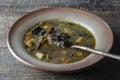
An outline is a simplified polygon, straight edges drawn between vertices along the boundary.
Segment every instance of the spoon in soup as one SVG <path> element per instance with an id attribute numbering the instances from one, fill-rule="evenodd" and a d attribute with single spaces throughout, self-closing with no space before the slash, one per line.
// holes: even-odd
<path id="1" fill-rule="evenodd" d="M 95 54 L 103 56 L 108 57 L 115 59 L 120 60 L 120 56 L 118 55 L 113 54 L 102 51 L 97 50 L 86 47 L 82 46 L 74 45 L 72 45 L 71 48 L 76 48 L 81 49 L 86 51 L 91 52 Z"/>
<path id="2" fill-rule="evenodd" d="M 98 54 L 99 55 L 108 57 L 113 58 L 119 60 L 120 60 L 120 56 L 118 55 L 112 54 L 102 51 L 97 50 L 82 46 L 74 45 L 73 44 L 73 43 L 68 40 L 70 38 L 68 34 L 62 33 L 57 34 L 59 33 L 53 33 L 55 34 L 51 33 L 56 29 L 52 28 L 54 27 L 48 26 L 49 28 L 47 32 L 46 31 L 46 35 L 45 35 L 43 40 L 41 40 L 39 45 L 38 46 L 38 50 L 40 48 L 41 44 L 42 44 L 48 39 L 50 39 L 54 41 L 54 45 L 55 44 L 60 47 L 65 48 L 63 47 L 68 47 L 81 49 L 86 51 L 91 52 L 95 54 Z M 34 29 L 36 30 L 32 32 L 35 33 L 37 33 L 39 29 L 40 31 L 41 29 L 42 28 L 38 27 Z M 41 36 L 43 36 L 42 34 Z M 49 35 L 51 36 L 48 36 Z"/>

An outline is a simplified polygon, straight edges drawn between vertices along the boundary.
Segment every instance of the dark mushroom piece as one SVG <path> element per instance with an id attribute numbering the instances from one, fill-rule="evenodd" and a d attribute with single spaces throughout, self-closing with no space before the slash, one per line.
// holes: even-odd
<path id="1" fill-rule="evenodd" d="M 67 48 L 73 45 L 73 43 L 69 41 L 61 41 L 60 47 L 64 48 L 67 47 Z"/>
<path id="2" fill-rule="evenodd" d="M 67 34 L 63 33 L 60 34 L 60 39 L 63 41 L 69 39 L 71 37 Z"/>
<path id="3" fill-rule="evenodd" d="M 37 35 L 40 31 L 41 33 L 42 28 L 39 26 L 35 28 L 32 32 L 32 34 Z"/>

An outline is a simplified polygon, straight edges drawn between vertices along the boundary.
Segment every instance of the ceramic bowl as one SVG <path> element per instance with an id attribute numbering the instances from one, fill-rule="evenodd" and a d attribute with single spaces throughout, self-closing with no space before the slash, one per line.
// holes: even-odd
<path id="1" fill-rule="evenodd" d="M 65 72 L 70 72 L 82 70 L 96 63 L 102 59 L 104 57 L 102 56 L 96 55 L 91 53 L 90 55 L 82 60 L 73 63 L 65 64 L 56 64 L 45 62 L 40 61 L 35 58 L 28 53 L 25 49 L 23 45 L 23 38 L 25 33 L 30 27 L 38 22 L 48 20 L 54 19 L 58 19 L 73 22 L 79 24 L 86 28 L 90 31 L 92 32 L 95 37 L 96 41 L 96 45 L 95 49 L 104 51 L 108 52 L 111 48 L 113 43 L 113 34 L 110 28 L 106 22 L 100 18 L 95 15 L 92 14 L 88 12 L 77 9 L 69 8 L 54 7 L 50 8 L 46 8 L 34 11 L 24 16 L 19 19 L 14 23 L 9 31 L 8 36 L 7 43 L 8 47 L 12 54 L 16 59 L 29 66 L 31 66 L 39 69 L 44 71 L 55 72 L 60 72 L 58 73 Z"/>

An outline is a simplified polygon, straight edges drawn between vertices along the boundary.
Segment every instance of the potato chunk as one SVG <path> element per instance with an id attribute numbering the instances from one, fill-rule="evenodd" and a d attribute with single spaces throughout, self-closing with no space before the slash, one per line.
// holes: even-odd
<path id="1" fill-rule="evenodd" d="M 70 59 L 66 58 L 61 58 L 62 63 L 65 64 L 70 63 Z"/>
<path id="2" fill-rule="evenodd" d="M 39 59 L 42 60 L 45 56 L 45 55 L 39 52 L 37 52 L 35 56 Z"/>
<path id="3" fill-rule="evenodd" d="M 61 52 L 62 54 L 66 54 L 68 52 L 66 50 L 62 50 Z"/>
<path id="4" fill-rule="evenodd" d="M 77 56 L 82 56 L 83 54 L 84 53 L 81 52 L 77 53 Z"/>
<path id="5" fill-rule="evenodd" d="M 64 31 L 65 32 L 63 33 L 72 34 L 72 31 L 69 29 L 65 28 Z"/>
<path id="6" fill-rule="evenodd" d="M 75 43 L 79 43 L 83 42 L 83 37 L 80 37 L 76 39 Z"/>
<path id="7" fill-rule="evenodd" d="M 34 43 L 34 40 L 33 39 L 29 39 L 30 40 L 26 41 L 25 45 L 26 43 L 27 46 L 32 47 Z"/>
<path id="8" fill-rule="evenodd" d="M 47 23 L 46 23 L 43 28 L 46 30 L 50 29 L 52 27 Z"/>

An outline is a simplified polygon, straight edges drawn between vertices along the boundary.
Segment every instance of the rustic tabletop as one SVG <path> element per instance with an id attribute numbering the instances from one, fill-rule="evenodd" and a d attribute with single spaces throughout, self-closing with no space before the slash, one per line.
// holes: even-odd
<path id="1" fill-rule="evenodd" d="M 7 35 L 7 33 L 12 24 L 18 19 L 22 16 L 32 11 L 43 8 L 50 7 L 54 7 L 52 6 L 59 7 L 69 7 L 76 8 L 80 9 L 87 10 L 99 16 L 107 22 L 110 26 L 113 32 L 114 36 L 114 43 L 112 48 L 110 52 L 116 54 L 120 55 L 120 0 L 0 0 L 0 80 L 120 80 L 120 61 L 114 60 L 109 58 L 105 58 L 98 63 L 93 67 L 89 69 L 82 72 L 75 73 L 71 74 L 59 74 L 43 72 L 39 70 L 29 67 L 19 62 L 12 56 L 7 47 L 6 41 Z"/>

